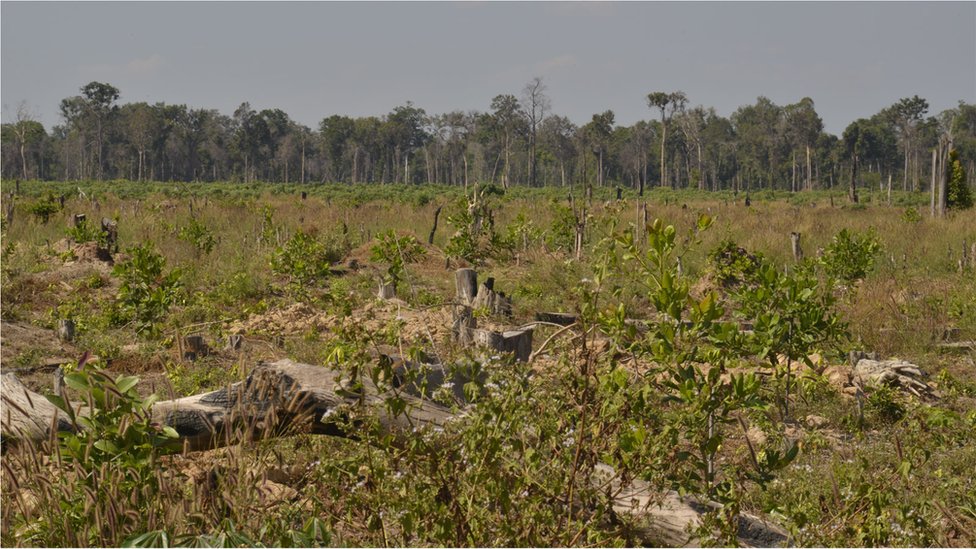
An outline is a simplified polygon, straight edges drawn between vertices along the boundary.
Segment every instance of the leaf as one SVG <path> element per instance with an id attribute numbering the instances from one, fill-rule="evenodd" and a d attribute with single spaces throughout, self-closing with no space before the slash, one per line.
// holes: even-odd
<path id="1" fill-rule="evenodd" d="M 67 386 L 78 391 L 87 392 L 90 388 L 88 376 L 83 373 L 77 372 L 73 372 L 65 375 L 64 381 Z"/>
<path id="2" fill-rule="evenodd" d="M 120 376 L 116 381 L 116 385 L 119 392 L 123 393 L 127 392 L 138 384 L 139 380 L 138 376 Z"/>

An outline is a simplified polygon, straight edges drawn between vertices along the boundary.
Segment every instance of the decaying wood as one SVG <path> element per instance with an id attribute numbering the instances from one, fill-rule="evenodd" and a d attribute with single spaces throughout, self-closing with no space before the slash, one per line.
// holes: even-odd
<path id="1" fill-rule="evenodd" d="M 535 320 L 542 322 L 546 322 L 563 326 L 569 326 L 577 321 L 577 315 L 568 313 L 552 312 L 537 312 L 535 315 Z"/>
<path id="2" fill-rule="evenodd" d="M 477 329 L 473 330 L 473 339 L 475 343 L 503 353 L 513 353 L 517 360 L 524 362 L 528 361 L 532 351 L 532 335 L 533 331 L 530 327 L 526 329 L 512 330 L 503 332 L 481 329 Z"/>
<path id="3" fill-rule="evenodd" d="M 75 335 L 75 328 L 76 328 L 74 320 L 68 319 L 62 319 L 57 321 L 57 335 L 59 340 L 69 342 L 73 340 Z"/>
<path id="4" fill-rule="evenodd" d="M 466 268 L 462 268 L 455 271 L 456 293 L 459 302 L 466 305 L 470 305 L 476 296 L 478 291 L 477 278 L 477 273 L 474 269 Z"/>
<path id="5" fill-rule="evenodd" d="M 380 281 L 378 290 L 377 297 L 382 300 L 389 300 L 395 297 L 396 293 L 395 285 L 391 283 L 387 283 L 383 281 Z"/>
<path id="6" fill-rule="evenodd" d="M 800 242 L 801 238 L 801 234 L 797 232 L 790 232 L 791 246 L 793 257 L 796 262 L 800 262 L 803 258 L 803 253 Z"/>
<path id="7" fill-rule="evenodd" d="M 494 278 L 489 277 L 478 289 L 477 294 L 471 302 L 471 306 L 475 309 L 486 309 L 490 315 L 512 317 L 512 303 L 511 299 L 501 292 L 494 291 Z"/>
<path id="8" fill-rule="evenodd" d="M 457 391 L 459 379 L 440 368 L 400 361 L 394 369 L 393 390 L 383 392 L 367 379 L 356 390 L 343 383 L 339 373 L 322 367 L 303 364 L 286 359 L 257 366 L 245 380 L 217 391 L 156 403 L 152 410 L 154 421 L 175 429 L 188 450 L 199 450 L 236 441 L 227 434 L 235 432 L 256 438 L 271 437 L 294 432 L 296 428 L 315 434 L 360 438 L 368 424 L 355 421 L 361 412 L 375 415 L 380 432 L 398 437 L 414 437 L 415 431 L 428 426 L 439 427 L 457 417 L 452 411 L 423 397 L 447 379 L 453 381 L 455 396 L 464 399 Z M 695 546 L 701 542 L 689 532 L 701 523 L 701 516 L 716 505 L 669 492 L 662 494 L 640 479 L 623 483 L 611 467 L 597 463 L 593 480 L 605 488 L 615 512 L 635 519 L 643 543 L 656 545 Z M 64 414 L 42 396 L 27 389 L 11 374 L 3 374 L 0 408 L 4 441 L 14 438 L 41 440 L 48 438 L 52 429 L 69 430 L 73 427 Z M 783 529 L 744 513 L 739 518 L 739 544 L 749 546 L 784 545 L 789 540 Z M 394 392 L 408 404 L 405 414 L 391 415 L 383 402 Z M 408 383 L 408 372 L 419 367 L 417 378 Z"/>
<path id="9" fill-rule="evenodd" d="M 210 351 L 210 349 L 202 335 L 191 335 L 183 338 L 183 359 L 193 361 L 208 355 Z"/>

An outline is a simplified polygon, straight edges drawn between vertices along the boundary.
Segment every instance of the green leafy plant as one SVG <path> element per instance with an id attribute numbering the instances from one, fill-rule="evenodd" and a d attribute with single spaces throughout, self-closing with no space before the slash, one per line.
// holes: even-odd
<path id="1" fill-rule="evenodd" d="M 874 264 L 875 258 L 882 248 L 873 230 L 862 235 L 845 229 L 840 231 L 832 240 L 825 249 L 820 261 L 828 275 L 844 283 L 850 284 L 867 276 Z"/>
<path id="2" fill-rule="evenodd" d="M 137 324 L 137 332 L 152 336 L 158 333 L 158 323 L 169 311 L 172 306 L 181 302 L 183 291 L 181 279 L 183 273 L 179 268 L 165 272 L 166 261 L 164 257 L 156 251 L 150 243 L 127 249 L 130 259 L 115 266 L 112 273 L 121 280 L 117 301 L 120 321 L 134 320 Z"/>
<path id="3" fill-rule="evenodd" d="M 972 208 L 973 204 L 973 199 L 972 192 L 967 181 L 966 172 L 957 150 L 953 149 L 949 154 L 948 165 L 946 166 L 947 176 L 946 204 L 948 208 L 952 209 L 963 210 Z"/>
<path id="4" fill-rule="evenodd" d="M 213 233 L 207 226 L 196 219 L 192 218 L 188 225 L 181 227 L 178 234 L 178 238 L 192 244 L 198 255 L 211 253 L 217 241 Z"/>
<path id="5" fill-rule="evenodd" d="M 29 213 L 42 220 L 42 222 L 46 224 L 49 220 L 51 216 L 61 211 L 61 205 L 50 192 L 45 197 L 31 204 L 28 208 Z"/>
<path id="6" fill-rule="evenodd" d="M 391 230 L 378 234 L 375 243 L 371 249 L 371 260 L 378 262 L 386 263 L 388 267 L 384 282 L 388 284 L 392 284 L 395 290 L 406 274 L 405 265 L 417 261 L 426 255 L 426 250 L 413 235 L 398 236 L 395 231 Z"/>
<path id="7" fill-rule="evenodd" d="M 831 291 L 823 291 L 824 285 L 810 269 L 795 269 L 789 274 L 781 272 L 773 265 L 765 264 L 758 270 L 755 286 L 747 287 L 735 295 L 738 316 L 753 323 L 753 331 L 747 342 L 753 353 L 772 367 L 781 388 L 778 398 L 784 416 L 789 417 L 793 365 L 799 363 L 814 367 L 810 355 L 816 350 L 835 349 L 846 334 L 846 327 L 834 309 L 835 299 Z"/>
<path id="8" fill-rule="evenodd" d="M 85 219 L 79 223 L 72 225 L 65 231 L 68 238 L 77 243 L 94 242 L 104 245 L 106 241 L 106 235 L 101 229 L 96 227 Z"/>
<path id="9" fill-rule="evenodd" d="M 288 277 L 288 288 L 297 296 L 307 296 L 310 288 L 316 282 L 329 276 L 331 264 L 340 260 L 344 254 L 344 250 L 338 246 L 329 245 L 310 234 L 299 230 L 284 244 L 276 248 L 272 255 L 271 268 L 273 273 Z"/>

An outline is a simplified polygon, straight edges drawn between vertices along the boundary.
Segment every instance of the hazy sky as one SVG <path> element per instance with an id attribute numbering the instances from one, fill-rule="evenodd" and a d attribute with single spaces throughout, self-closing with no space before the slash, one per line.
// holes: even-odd
<path id="1" fill-rule="evenodd" d="M 519 95 L 525 83 L 536 75 L 543 77 L 554 111 L 583 124 L 595 113 L 613 109 L 618 125 L 656 117 L 645 105 L 647 92 L 683 90 L 693 105 L 713 106 L 724 116 L 764 95 L 781 105 L 812 97 L 828 131 L 839 134 L 852 119 L 869 116 L 900 98 L 917 94 L 930 101 L 932 115 L 961 101 L 976 102 L 976 2 L 762 3 L 717 2 L 669 3 L 367 2 L 363 3 L 197 2 L 1 2 L 0 62 L 3 120 L 8 121 L 24 99 L 47 127 L 59 123 L 58 104 L 91 80 L 111 83 L 122 91 L 121 102 L 156 101 L 217 109 L 228 115 L 244 100 L 256 109 L 277 107 L 311 128 L 329 114 L 382 115 L 409 100 L 431 113 L 488 108 L 493 96 L 504 93 Z"/>

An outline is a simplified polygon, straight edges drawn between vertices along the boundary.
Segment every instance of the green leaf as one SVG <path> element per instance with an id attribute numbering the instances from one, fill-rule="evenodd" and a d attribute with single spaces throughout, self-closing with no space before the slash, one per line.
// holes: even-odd
<path id="1" fill-rule="evenodd" d="M 78 391 L 87 392 L 90 387 L 88 377 L 86 374 L 78 372 L 73 372 L 65 375 L 64 381 L 67 386 Z"/>

